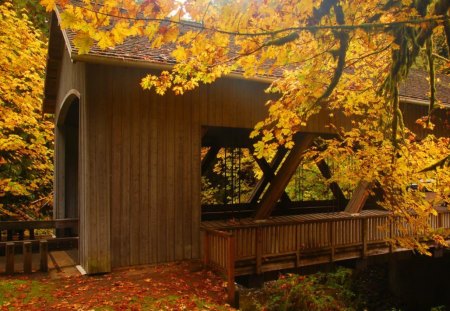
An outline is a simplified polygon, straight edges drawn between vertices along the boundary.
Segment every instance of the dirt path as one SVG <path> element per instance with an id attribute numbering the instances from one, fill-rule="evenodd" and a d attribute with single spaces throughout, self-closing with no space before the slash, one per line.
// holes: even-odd
<path id="1" fill-rule="evenodd" d="M 35 274 L 30 277 L 0 277 L 0 302 L 1 310 L 234 310 L 225 304 L 226 298 L 225 287 L 221 278 L 209 271 L 201 269 L 200 264 L 193 262 L 181 262 L 152 266 L 144 266 L 126 269 L 118 269 L 109 274 L 98 276 L 71 276 L 67 277 L 63 275 L 59 278 L 53 279 L 41 274 Z"/>

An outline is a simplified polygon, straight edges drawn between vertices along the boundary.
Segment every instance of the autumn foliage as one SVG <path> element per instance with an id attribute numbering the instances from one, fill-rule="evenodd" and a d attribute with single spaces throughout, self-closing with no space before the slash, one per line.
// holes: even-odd
<path id="1" fill-rule="evenodd" d="M 110 0 L 99 3 L 89 1 L 41 0 L 50 11 L 58 3 L 61 9 L 62 26 L 76 31 L 74 42 L 81 53 L 87 53 L 93 45 L 106 49 L 123 43 L 128 37 L 146 36 L 154 49 L 170 45 L 175 63 L 172 70 L 145 77 L 141 84 L 144 89 L 153 89 L 160 95 L 170 90 L 179 95 L 195 88 L 202 83 L 210 83 L 227 74 L 239 73 L 247 77 L 273 77 L 273 82 L 266 91 L 274 94 L 274 99 L 267 102 L 269 116 L 255 125 L 252 136 L 260 141 L 254 146 L 257 157 L 271 158 L 279 145 L 292 148 L 295 134 L 302 131 L 314 115 L 328 115 L 328 128 L 334 129 L 335 137 L 316 141 L 308 157 L 312 161 L 329 160 L 341 163 L 352 162 L 352 168 L 342 165 L 330 181 L 355 187 L 360 180 L 369 181 L 380 206 L 407 220 L 411 228 L 422 237 L 427 237 L 442 245 L 445 233 L 432 231 L 428 223 L 429 216 L 436 214 L 436 206 L 448 204 L 450 195 L 450 175 L 446 166 L 437 167 L 434 172 L 422 172 L 425 168 L 449 156 L 449 138 L 435 136 L 417 137 L 405 126 L 400 105 L 399 88 L 413 66 L 419 66 L 429 74 L 429 111 L 421 125 L 430 130 L 434 127 L 433 117 L 442 107 L 436 89 L 436 74 L 439 69 L 448 67 L 449 61 L 436 53 L 435 40 L 445 47 L 450 41 L 449 1 L 443 0 L 434 1 L 326 0 L 296 1 L 273 0 L 257 1 L 180 1 L 164 0 L 154 1 Z M 433 201 L 427 200 L 420 181 L 430 179 L 436 195 Z M 414 247 L 426 253 L 426 246 L 413 238 L 396 241 L 404 246 Z M 351 127 L 339 128 L 334 121 L 336 115 L 343 115 L 353 120 Z M 419 183 L 419 191 L 412 191 L 409 185 Z"/>
<path id="2" fill-rule="evenodd" d="M 42 213 L 41 207 L 52 200 L 49 197 L 52 188 L 53 156 L 52 142 L 53 138 L 53 126 L 51 121 L 42 116 L 41 111 L 46 54 L 46 44 L 42 40 L 42 34 L 33 27 L 24 10 L 20 15 L 14 8 L 12 4 L 7 1 L 0 5 L 0 173 L 0 220 L 13 219 L 27 219 L 40 217 Z"/>
<path id="3" fill-rule="evenodd" d="M 190 310 L 233 311 L 234 309 L 225 304 L 226 294 L 222 279 L 211 271 L 191 268 L 196 265 L 188 262 L 180 262 L 153 266 L 144 266 L 132 269 L 120 269 L 109 274 L 89 277 L 78 275 L 69 276 L 63 272 L 57 272 L 56 279 L 41 276 L 33 278 L 26 277 L 0 278 L 0 310 L 137 310 L 171 310 L 175 311 Z"/>

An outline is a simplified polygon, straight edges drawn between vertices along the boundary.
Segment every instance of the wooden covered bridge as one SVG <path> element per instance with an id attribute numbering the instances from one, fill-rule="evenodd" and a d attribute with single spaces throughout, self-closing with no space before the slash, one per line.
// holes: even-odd
<path id="1" fill-rule="evenodd" d="M 55 218 L 79 218 L 79 262 L 88 273 L 105 273 L 115 267 L 202 258 L 234 276 L 253 273 L 393 251 L 383 241 L 403 231 L 395 227 L 381 231 L 389 216 L 385 211 L 367 209 L 371 206 L 364 183 L 359 184 L 352 197 L 347 197 L 337 184 L 331 184 L 323 201 L 289 192 L 288 187 L 299 171 L 303 153 L 316 138 L 336 134 L 326 125 L 332 122 L 337 127 L 349 126 L 350 121 L 337 111 L 333 116 L 325 112 L 312 118 L 301 130 L 291 151 L 282 150 L 270 161 L 255 159 L 249 164 L 253 144 L 248 135 L 255 124 L 266 116 L 267 108 L 264 104 L 268 98 L 264 91 L 272 79 L 255 78 L 247 80 L 238 74 L 233 74 L 182 96 L 168 94 L 161 96 L 141 90 L 139 82 L 146 74 L 171 68 L 173 61 L 168 50 L 151 50 L 145 38 L 136 37 L 113 49 L 103 51 L 95 46 L 88 54 L 79 55 L 73 43 L 74 33 L 59 28 L 59 11 L 52 16 L 43 111 L 55 114 L 56 131 Z M 402 107 L 406 125 L 416 130 L 419 135 L 425 134 L 414 122 L 427 113 L 426 79 L 420 72 L 412 71 L 410 79 L 401 90 Z M 334 168 L 324 161 L 318 163 L 316 171 L 321 177 L 315 184 L 327 188 L 323 180 L 331 177 Z M 244 184 L 243 164 L 258 166 L 262 173 L 259 179 Z M 442 101 L 450 103 L 449 79 L 443 77 L 437 89 Z M 450 216 L 444 210 L 432 223 L 437 226 L 450 226 Z M 437 135 L 449 135 L 445 127 L 437 124 Z M 223 185 L 218 191 L 207 193 L 208 185 Z M 448 123 L 449 118 L 445 111 L 442 116 Z"/>

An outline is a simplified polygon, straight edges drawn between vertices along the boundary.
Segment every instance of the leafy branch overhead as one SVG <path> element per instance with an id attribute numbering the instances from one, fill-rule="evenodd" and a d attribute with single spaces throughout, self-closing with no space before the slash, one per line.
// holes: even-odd
<path id="1" fill-rule="evenodd" d="M 258 157 L 271 157 L 280 145 L 290 148 L 294 145 L 293 136 L 318 117 L 329 120 L 328 128 L 334 129 L 337 138 L 326 139 L 326 151 L 311 150 L 311 159 L 321 160 L 327 157 L 346 162 L 350 159 L 359 168 L 350 174 L 343 166 L 331 182 L 343 182 L 356 184 L 362 179 L 373 181 L 383 191 L 378 204 L 412 221 L 412 213 L 420 225 L 417 230 L 428 236 L 434 236 L 426 224 L 427 217 L 435 212 L 434 205 L 449 202 L 450 174 L 443 168 L 431 173 L 419 172 L 450 154 L 449 138 L 428 136 L 435 125 L 448 132 L 448 115 L 441 113 L 443 107 L 436 87 L 440 69 L 448 68 L 447 56 L 450 30 L 448 13 L 450 6 L 450 0 L 321 0 L 299 1 L 277 0 L 251 1 L 244 0 L 228 1 L 202 0 L 198 1 L 148 0 L 143 1 L 125 0 L 89 1 L 40 0 L 49 11 L 58 6 L 62 26 L 75 32 L 74 42 L 80 53 L 88 53 L 93 46 L 102 49 L 112 48 L 135 36 L 147 37 L 151 49 L 165 48 L 171 51 L 172 70 L 155 75 L 150 74 L 141 81 L 143 89 L 153 89 L 161 95 L 170 90 L 179 95 L 231 73 L 241 74 L 245 77 L 256 77 L 272 81 L 266 91 L 274 95 L 267 103 L 268 117 L 255 125 L 252 136 L 260 138 L 254 149 Z M 424 129 L 411 131 L 417 124 L 404 124 L 399 89 L 414 66 L 429 71 L 429 112 L 420 122 Z M 427 173 L 440 182 L 436 189 L 436 202 L 427 202 L 423 193 L 408 191 L 408 184 L 427 177 Z M 349 118 L 351 126 L 341 128 L 335 124 L 336 116 Z"/>

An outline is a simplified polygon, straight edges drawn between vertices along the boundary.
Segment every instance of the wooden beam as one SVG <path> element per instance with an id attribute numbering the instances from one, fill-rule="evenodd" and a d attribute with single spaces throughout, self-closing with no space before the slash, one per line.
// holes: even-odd
<path id="1" fill-rule="evenodd" d="M 336 182 L 330 182 L 329 187 L 332 192 L 334 196 L 338 201 L 340 203 L 347 201 L 342 191 L 339 186 Z M 323 159 L 316 163 L 316 164 L 320 171 L 323 177 L 327 179 L 327 180 L 331 178 L 332 176 L 331 171 L 327 163 Z"/>
<path id="2" fill-rule="evenodd" d="M 348 213 L 354 214 L 355 213 L 360 213 L 369 195 L 369 191 L 371 186 L 371 183 L 365 180 L 361 180 L 354 191 L 352 196 L 344 211 Z"/>
<path id="3" fill-rule="evenodd" d="M 308 134 L 304 136 L 296 143 L 287 157 L 284 163 L 270 184 L 268 189 L 262 198 L 255 216 L 255 219 L 260 220 L 269 217 L 276 204 L 280 199 L 285 190 L 286 187 L 291 179 L 302 159 L 302 154 L 311 144 L 316 135 L 312 134 Z"/>
<path id="4" fill-rule="evenodd" d="M 208 151 L 204 157 L 201 163 L 201 172 L 202 176 L 206 174 L 206 173 L 211 167 L 214 161 L 215 160 L 220 149 L 220 147 L 218 146 L 212 146 Z"/>
<path id="5" fill-rule="evenodd" d="M 260 159 L 254 156 L 254 149 L 253 146 L 250 150 L 253 156 L 259 167 L 260 167 L 264 174 L 260 181 L 256 185 L 250 196 L 249 202 L 255 204 L 256 204 L 261 195 L 269 182 L 275 177 L 275 172 L 278 168 L 287 153 L 287 149 L 283 148 L 278 150 L 274 158 L 270 164 L 263 158 Z M 287 203 L 292 202 L 286 192 L 283 192 L 281 199 L 282 202 Z"/>

